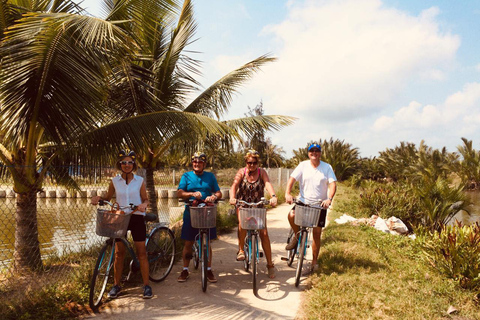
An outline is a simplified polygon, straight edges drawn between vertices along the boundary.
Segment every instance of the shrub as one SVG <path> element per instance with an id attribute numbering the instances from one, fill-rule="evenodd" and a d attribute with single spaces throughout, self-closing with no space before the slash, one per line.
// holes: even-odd
<path id="1" fill-rule="evenodd" d="M 429 263 L 433 267 L 448 277 L 458 281 L 461 287 L 471 289 L 480 288 L 480 226 L 478 223 L 471 226 L 462 226 L 459 222 L 455 225 L 451 226 L 444 226 L 441 231 L 426 232 L 418 238 L 424 253 L 424 257 Z"/>

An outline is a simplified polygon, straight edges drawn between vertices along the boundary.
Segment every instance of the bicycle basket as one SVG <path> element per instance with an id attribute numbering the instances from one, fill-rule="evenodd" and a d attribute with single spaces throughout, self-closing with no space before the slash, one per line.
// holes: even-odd
<path id="1" fill-rule="evenodd" d="M 216 225 L 216 220 L 217 206 L 205 206 L 203 207 L 190 207 L 191 224 L 193 228 L 199 228 L 197 229 L 206 228 L 214 228 Z"/>
<path id="2" fill-rule="evenodd" d="M 121 238 L 126 234 L 129 223 L 132 214 L 120 214 L 114 213 L 109 210 L 101 209 L 97 209 L 96 230 L 96 234 L 100 236 L 112 238 Z"/>
<path id="3" fill-rule="evenodd" d="M 257 230 L 265 228 L 266 216 L 266 208 L 247 208 L 239 207 L 239 213 L 241 228 L 247 230 Z"/>
<path id="4" fill-rule="evenodd" d="M 306 206 L 296 205 L 295 208 L 295 217 L 294 221 L 296 225 L 303 227 L 317 227 L 318 225 L 319 220 L 320 216 L 322 210 L 319 208 L 315 208 Z"/>

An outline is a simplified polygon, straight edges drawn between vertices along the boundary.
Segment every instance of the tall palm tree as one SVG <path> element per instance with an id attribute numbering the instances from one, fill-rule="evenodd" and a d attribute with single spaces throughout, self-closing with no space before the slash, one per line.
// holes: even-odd
<path id="1" fill-rule="evenodd" d="M 76 4 L 69 0 L 0 0 L 0 56 L 1 60 L 0 83 L 0 137 L 0 161 L 8 167 L 17 195 L 14 265 L 19 269 L 35 269 L 42 266 L 38 239 L 36 198 L 48 171 L 55 176 L 58 183 L 69 179 L 57 177 L 52 164 L 76 153 L 87 159 L 115 153 L 122 146 L 132 146 L 141 150 L 142 164 L 155 166 L 155 161 L 171 141 L 206 135 L 239 137 L 239 129 L 251 120 L 274 128 L 290 122 L 291 118 L 273 117 L 263 119 L 220 121 L 209 116 L 218 115 L 226 108 L 235 89 L 265 62 L 265 58 L 237 70 L 234 75 L 225 77 L 219 84 L 208 89 L 188 106 L 184 108 L 185 95 L 194 88 L 187 82 L 192 78 L 186 74 L 193 64 L 186 62 L 186 70 L 180 67 L 188 58 L 172 54 L 190 38 L 184 36 L 192 24 L 182 22 L 171 40 L 166 35 L 155 37 L 162 28 L 167 29 L 176 6 L 176 1 L 160 0 L 107 0 L 103 2 L 107 17 L 100 19 L 89 16 Z M 189 16 L 189 1 L 186 1 L 180 17 Z M 164 48 L 168 55 L 160 54 L 153 49 Z M 129 90 L 130 95 L 122 95 L 125 89 Z M 145 50 L 149 43 L 152 50 Z M 145 39 L 159 41 L 154 43 Z M 159 45 L 168 42 L 168 46 Z"/>

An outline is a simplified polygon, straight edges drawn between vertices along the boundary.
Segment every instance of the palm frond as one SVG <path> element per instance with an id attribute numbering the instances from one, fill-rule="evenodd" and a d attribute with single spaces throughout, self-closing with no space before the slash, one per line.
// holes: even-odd
<path id="1" fill-rule="evenodd" d="M 186 112 L 200 113 L 206 115 L 216 115 L 218 119 L 228 108 L 232 100 L 233 93 L 236 93 L 240 86 L 252 78 L 255 73 L 259 71 L 261 67 L 267 63 L 275 61 L 277 59 L 267 55 L 263 55 L 231 72 L 216 82 L 200 94 L 197 98 L 193 100 L 185 110 Z"/>
<path id="2" fill-rule="evenodd" d="M 254 116 L 235 119 L 224 121 L 227 126 L 238 132 L 242 132 L 249 139 L 254 136 L 256 132 L 256 128 L 263 130 L 275 130 L 277 131 L 286 126 L 293 124 L 296 118 L 288 116 L 278 115 L 257 115 L 259 116 Z"/>

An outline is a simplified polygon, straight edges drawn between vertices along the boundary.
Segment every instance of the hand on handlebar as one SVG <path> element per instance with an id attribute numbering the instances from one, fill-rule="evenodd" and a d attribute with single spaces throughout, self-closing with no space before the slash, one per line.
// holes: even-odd
<path id="1" fill-rule="evenodd" d="M 213 195 L 212 196 L 208 196 L 205 198 L 205 202 L 214 202 L 218 199 Z"/>
<path id="2" fill-rule="evenodd" d="M 91 198 L 91 204 L 93 205 L 97 205 L 98 203 L 101 199 L 101 197 L 99 196 L 95 196 Z"/>
<path id="3" fill-rule="evenodd" d="M 275 207 L 277 204 L 277 197 L 271 197 L 269 201 L 269 204 L 273 207 Z"/>
<path id="4" fill-rule="evenodd" d="M 293 201 L 293 196 L 290 194 L 285 194 L 286 201 L 288 204 L 292 204 L 294 200 Z"/>
<path id="5" fill-rule="evenodd" d="M 229 203 L 230 204 L 232 205 L 236 205 L 237 201 L 237 199 L 235 198 L 230 198 Z"/>
<path id="6" fill-rule="evenodd" d="M 143 203 L 142 203 L 136 207 L 136 211 L 145 212 L 148 206 L 147 204 Z"/>

